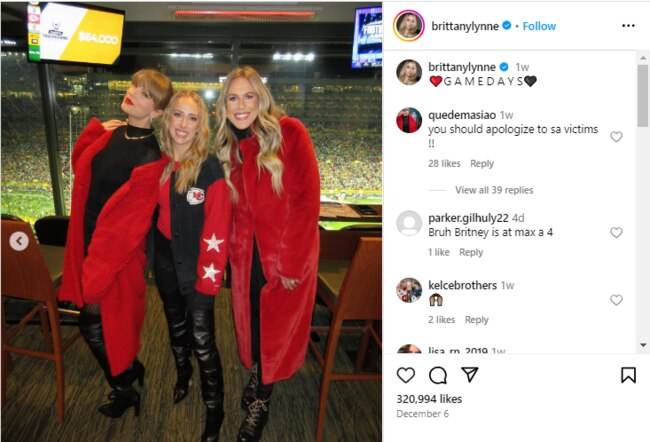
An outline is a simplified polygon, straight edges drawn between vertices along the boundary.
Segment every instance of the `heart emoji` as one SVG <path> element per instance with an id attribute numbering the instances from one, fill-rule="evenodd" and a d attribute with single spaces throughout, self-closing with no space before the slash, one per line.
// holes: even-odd
<path id="1" fill-rule="evenodd" d="M 610 230 L 611 235 L 615 237 L 615 238 L 619 238 L 622 234 L 623 233 L 623 229 L 619 227 L 612 227 Z"/>
<path id="2" fill-rule="evenodd" d="M 399 379 L 403 381 L 404 383 L 408 383 L 415 375 L 415 370 L 411 367 L 403 368 L 405 367 L 400 367 L 397 371 L 397 375 Z"/>
<path id="3" fill-rule="evenodd" d="M 530 87 L 532 87 L 537 81 L 537 77 L 535 76 L 525 76 L 524 79 L 525 83 Z"/>
<path id="4" fill-rule="evenodd" d="M 613 304 L 617 306 L 622 302 L 623 298 L 621 295 L 611 295 L 610 300 Z"/>
<path id="5" fill-rule="evenodd" d="M 619 131 L 612 131 L 610 134 L 611 139 L 616 142 L 618 142 L 622 139 L 623 135 L 623 133 Z"/>
<path id="6" fill-rule="evenodd" d="M 442 81 L 442 77 L 440 76 L 432 76 L 430 77 L 430 81 L 436 88 Z"/>

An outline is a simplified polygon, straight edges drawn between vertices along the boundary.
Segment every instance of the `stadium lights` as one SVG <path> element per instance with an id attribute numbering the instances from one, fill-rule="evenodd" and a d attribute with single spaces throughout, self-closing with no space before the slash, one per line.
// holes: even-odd
<path id="1" fill-rule="evenodd" d="M 200 54 L 178 53 L 172 53 L 171 52 L 170 57 L 175 58 L 184 58 L 205 59 L 213 59 L 214 55 L 210 53 Z"/>
<path id="2" fill-rule="evenodd" d="M 314 61 L 315 57 L 315 53 L 303 54 L 299 52 L 294 54 L 290 53 L 280 54 L 282 53 L 275 53 L 273 56 L 273 61 L 306 61 L 310 62 Z"/>

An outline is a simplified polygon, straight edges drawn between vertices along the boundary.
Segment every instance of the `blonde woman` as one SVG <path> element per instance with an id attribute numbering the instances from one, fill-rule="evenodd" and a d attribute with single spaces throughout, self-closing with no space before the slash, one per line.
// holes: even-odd
<path id="1" fill-rule="evenodd" d="M 400 22 L 398 26 L 398 31 L 401 36 L 408 39 L 417 37 L 421 31 L 418 25 L 418 20 L 415 14 L 411 13 L 405 13 L 402 17 Z"/>
<path id="2" fill-rule="evenodd" d="M 244 365 L 251 370 L 251 378 L 243 393 L 241 404 L 247 414 L 238 432 L 238 442 L 258 441 L 268 418 L 270 397 L 274 383 L 292 376 L 304 362 L 315 295 L 319 242 L 318 229 L 320 182 L 316 158 L 308 132 L 299 120 L 287 117 L 275 104 L 271 95 L 257 72 L 251 67 L 243 66 L 237 68 L 228 75 L 217 103 L 216 147 L 232 194 L 233 216 L 230 259 L 232 274 L 232 299 L 239 354 Z"/>
<path id="3" fill-rule="evenodd" d="M 398 78 L 403 84 L 408 85 L 412 85 L 418 83 L 418 70 L 416 62 L 413 60 L 406 60 L 403 64 L 399 72 Z"/>
<path id="4" fill-rule="evenodd" d="M 132 385 L 136 378 L 142 387 L 145 373 L 144 367 L 137 358 L 140 345 L 140 332 L 144 320 L 146 283 L 144 276 L 146 235 L 151 226 L 151 218 L 155 208 L 159 180 L 167 159 L 162 157 L 152 126 L 152 120 L 160 116 L 173 94 L 172 84 L 166 76 L 154 70 L 146 69 L 135 73 L 120 107 L 128 117 L 128 124 L 122 121 L 112 120 L 102 124 L 94 117 L 78 138 L 72 154 L 72 164 L 75 175 L 72 196 L 71 214 L 65 253 L 63 276 L 59 294 L 59 299 L 74 302 L 81 310 L 79 321 L 80 331 L 113 390 L 109 397 L 110 401 L 99 408 L 100 413 L 112 418 L 118 418 L 129 408 L 133 406 L 137 417 L 140 410 L 140 395 Z"/>
<path id="5" fill-rule="evenodd" d="M 174 95 L 162 118 L 161 149 L 172 160 L 167 165 L 161 178 L 157 218 L 154 235 L 154 269 L 156 284 L 164 305 L 172 352 L 175 360 L 177 375 L 174 391 L 174 403 L 180 402 L 187 394 L 192 373 L 191 352 L 193 347 L 200 368 L 202 397 L 206 407 L 206 418 L 202 441 L 216 441 L 224 418 L 223 397 L 223 373 L 215 338 L 214 313 L 215 296 L 219 293 L 226 264 L 231 222 L 231 206 L 229 192 L 218 158 L 208 153 L 209 133 L 209 117 L 205 104 L 195 92 L 181 91 Z"/>

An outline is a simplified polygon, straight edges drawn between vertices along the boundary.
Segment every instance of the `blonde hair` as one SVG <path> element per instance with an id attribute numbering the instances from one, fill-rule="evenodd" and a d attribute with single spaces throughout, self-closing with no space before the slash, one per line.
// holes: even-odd
<path id="1" fill-rule="evenodd" d="M 406 71 L 406 67 L 409 63 L 414 65 L 416 72 L 416 79 L 417 77 L 417 65 L 415 61 L 413 60 L 406 60 L 402 66 L 400 70 L 399 76 L 399 80 L 403 83 L 407 83 Z M 415 82 L 415 79 L 411 80 L 407 80 Z"/>
<path id="2" fill-rule="evenodd" d="M 416 27 L 418 21 L 416 15 L 412 13 L 406 13 L 402 18 L 399 27 L 398 31 L 403 37 L 410 38 L 417 36 L 417 32 L 415 32 L 411 35 L 407 34 L 406 27 L 406 19 L 410 16 L 414 18 L 416 22 Z"/>
<path id="3" fill-rule="evenodd" d="M 169 104 L 165 110 L 162 118 L 159 136 L 159 142 L 162 152 L 172 159 L 166 166 L 160 180 L 161 184 L 171 175 L 174 165 L 174 158 L 173 141 L 169 131 L 169 119 L 174 109 L 175 104 L 182 98 L 186 97 L 191 99 L 197 104 L 199 124 L 197 133 L 188 149 L 185 151 L 179 160 L 179 167 L 176 174 L 175 185 L 175 189 L 177 193 L 183 193 L 196 183 L 203 163 L 208 158 L 210 132 L 209 125 L 209 116 L 208 111 L 202 99 L 195 92 L 187 90 L 182 90 L 173 95 Z"/>
<path id="4" fill-rule="evenodd" d="M 284 166 L 277 153 L 281 148 L 283 142 L 279 119 L 287 114 L 275 104 L 272 96 L 256 70 L 249 66 L 239 66 L 229 73 L 225 81 L 220 95 L 216 103 L 216 116 L 217 126 L 215 136 L 215 146 L 218 158 L 221 162 L 226 180 L 231 192 L 232 199 L 236 201 L 238 196 L 230 177 L 233 167 L 232 163 L 233 159 L 232 150 L 237 148 L 238 140 L 227 118 L 226 102 L 229 89 L 233 79 L 244 78 L 248 80 L 257 96 L 259 101 L 258 116 L 248 129 L 258 140 L 260 149 L 256 159 L 259 174 L 264 167 L 271 175 L 272 187 L 276 194 L 280 194 L 282 190 L 282 175 Z M 241 164 L 241 159 L 238 152 L 234 159 Z"/>
<path id="5" fill-rule="evenodd" d="M 153 69 L 142 69 L 133 74 L 131 81 L 136 87 L 141 87 L 150 94 L 153 100 L 155 109 L 164 110 L 167 106 L 174 93 L 173 87 L 171 82 L 167 76 Z"/>

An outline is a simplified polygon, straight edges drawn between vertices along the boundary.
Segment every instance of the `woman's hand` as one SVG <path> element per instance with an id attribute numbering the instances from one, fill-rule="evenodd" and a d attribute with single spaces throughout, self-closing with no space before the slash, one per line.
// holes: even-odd
<path id="1" fill-rule="evenodd" d="M 103 124 L 104 129 L 110 131 L 110 130 L 114 130 L 119 127 L 127 124 L 127 122 L 115 119 L 101 123 Z"/>
<path id="2" fill-rule="evenodd" d="M 299 283 L 299 280 L 295 279 L 286 278 L 280 275 L 281 282 L 283 286 L 286 290 L 293 291 Z"/>

